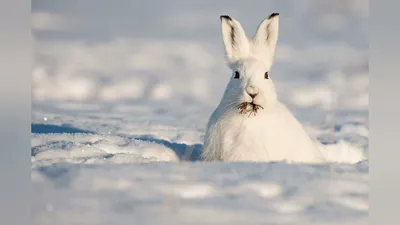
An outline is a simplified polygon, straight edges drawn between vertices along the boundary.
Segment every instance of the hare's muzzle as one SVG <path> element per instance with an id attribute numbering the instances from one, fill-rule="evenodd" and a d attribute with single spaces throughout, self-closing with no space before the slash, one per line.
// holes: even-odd
<path id="1" fill-rule="evenodd" d="M 255 86 L 249 85 L 251 86 L 248 86 L 245 90 L 248 95 L 253 99 L 259 94 L 259 92 L 258 88 L 255 87 Z"/>

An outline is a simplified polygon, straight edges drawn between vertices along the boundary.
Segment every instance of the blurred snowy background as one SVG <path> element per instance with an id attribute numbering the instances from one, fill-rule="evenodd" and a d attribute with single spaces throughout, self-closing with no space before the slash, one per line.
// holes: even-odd
<path id="1" fill-rule="evenodd" d="M 286 104 L 311 134 L 330 146 L 333 156 L 346 162 L 357 161 L 362 153 L 368 154 L 368 98 L 369 94 L 367 21 L 369 1 L 362 0 L 320 0 L 238 1 L 130 0 L 107 1 L 103 0 L 32 0 L 32 31 L 35 44 L 32 81 L 32 177 L 37 195 L 33 202 L 36 221 L 40 224 L 73 224 L 71 215 L 78 219 L 74 224 L 127 224 L 118 219 L 125 211 L 115 211 L 117 216 L 110 220 L 98 217 L 107 205 L 104 201 L 116 201 L 116 197 L 104 196 L 93 185 L 105 169 L 104 164 L 114 165 L 101 181 L 103 186 L 115 191 L 130 187 L 148 188 L 169 168 L 180 168 L 181 164 L 171 165 L 140 166 L 142 162 L 165 161 L 179 162 L 188 148 L 200 151 L 207 119 L 220 100 L 231 73 L 225 65 L 219 15 L 227 14 L 239 20 L 248 35 L 252 35 L 259 23 L 273 12 L 280 12 L 280 36 L 275 63 L 270 75 L 275 81 L 280 99 Z M 323 191 L 322 202 L 311 201 L 307 207 L 292 211 L 286 218 L 289 222 L 304 219 L 302 224 L 314 223 L 321 224 L 339 218 L 328 214 L 352 215 L 348 218 L 367 218 L 368 196 L 362 195 L 361 200 L 343 200 L 343 208 L 327 202 L 333 196 L 324 192 L 330 175 L 322 168 L 322 177 L 314 190 L 305 188 L 302 182 L 294 184 L 305 197 Z M 282 179 L 289 179 L 294 176 L 297 167 L 278 165 L 287 169 L 286 178 L 280 178 L 277 168 L 272 176 L 261 176 L 257 182 L 267 180 L 282 189 L 288 188 Z M 361 189 L 365 195 L 367 170 L 360 171 L 355 167 L 350 167 L 358 176 L 346 175 L 362 184 L 343 185 L 358 193 Z M 234 164 L 213 165 L 214 172 L 208 174 L 204 171 L 208 164 L 194 164 L 188 168 L 195 167 L 218 184 L 219 170 L 225 167 L 234 168 Z M 132 176 L 122 177 L 122 183 L 113 185 L 115 177 L 136 171 L 151 176 L 138 185 Z M 86 188 L 92 190 L 88 202 L 66 202 Z M 62 196 L 58 185 L 50 185 L 54 181 L 72 183 Z M 229 209 L 221 206 L 228 218 L 240 220 L 240 213 L 229 214 Z M 260 221 L 280 222 L 279 217 L 262 218 L 255 216 Z M 202 196 L 204 189 L 195 187 L 190 194 Z M 282 215 L 286 212 L 282 207 L 294 207 L 285 203 L 274 215 Z M 248 164 L 237 168 L 248 168 L 258 170 L 259 165 Z M 95 166 L 76 174 L 85 163 Z M 153 219 L 142 215 L 139 225 Z M 300 166 L 297 171 L 303 171 L 305 178 L 310 171 Z M 145 197 L 143 193 L 134 195 L 146 203 Z M 279 201 L 286 201 L 287 195 L 279 195 Z M 152 208 L 147 205 L 146 212 L 155 214 Z M 214 184 L 213 188 L 221 187 L 226 191 L 225 185 Z M 198 215 L 210 215 L 206 209 Z M 129 213 L 128 219 L 139 218 Z M 204 200 L 201 204 L 215 204 Z M 312 218 L 323 215 L 315 222 Z M 75 183 L 82 179 L 87 182 Z"/>

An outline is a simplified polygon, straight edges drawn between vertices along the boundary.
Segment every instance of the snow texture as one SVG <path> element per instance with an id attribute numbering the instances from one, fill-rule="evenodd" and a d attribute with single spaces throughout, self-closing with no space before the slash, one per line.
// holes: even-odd
<path id="1" fill-rule="evenodd" d="M 324 0 L 286 1 L 256 1 L 250 4 L 245 1 L 200 1 L 192 2 L 151 0 L 147 1 L 128 0 L 108 1 L 51 1 L 37 0 L 32 3 L 32 24 L 35 43 L 35 62 L 32 74 L 32 217 L 35 224 L 114 224 L 345 224 L 367 224 L 369 203 L 368 174 L 368 91 L 369 87 L 367 26 L 368 2 L 361 0 L 332 1 Z M 273 12 L 280 12 L 280 33 L 275 62 L 270 73 L 274 80 L 279 99 L 287 106 L 311 136 L 326 146 L 325 156 L 331 161 L 323 165 L 306 164 L 231 162 L 204 162 L 199 159 L 208 118 L 219 102 L 230 76 L 230 71 L 225 62 L 219 16 L 226 13 L 237 18 L 248 33 L 254 32 L 259 22 Z"/>

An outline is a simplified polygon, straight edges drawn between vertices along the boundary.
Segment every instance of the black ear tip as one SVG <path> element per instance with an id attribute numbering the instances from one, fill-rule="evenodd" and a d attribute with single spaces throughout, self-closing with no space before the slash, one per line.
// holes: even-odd
<path id="1" fill-rule="evenodd" d="M 221 15 L 220 18 L 221 20 L 224 19 L 228 20 L 232 20 L 230 16 L 226 15 Z"/>
<path id="2" fill-rule="evenodd" d="M 268 19 L 270 19 L 280 15 L 279 13 L 272 13 L 269 17 Z"/>

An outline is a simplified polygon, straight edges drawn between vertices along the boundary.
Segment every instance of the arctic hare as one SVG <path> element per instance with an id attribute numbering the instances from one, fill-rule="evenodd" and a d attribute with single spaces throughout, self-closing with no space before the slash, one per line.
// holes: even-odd
<path id="1" fill-rule="evenodd" d="M 279 13 L 274 13 L 261 22 L 253 38 L 249 40 L 246 35 L 240 23 L 235 19 L 226 15 L 221 16 L 222 35 L 229 67 L 233 72 L 219 105 L 212 114 L 208 123 L 203 146 L 202 158 L 206 161 L 273 161 L 302 162 L 309 163 L 323 162 L 324 160 L 316 142 L 310 138 L 299 122 L 283 104 L 279 102 L 274 84 L 271 79 L 274 75 L 269 73 L 274 59 L 276 45 L 278 40 L 279 20 Z"/>

